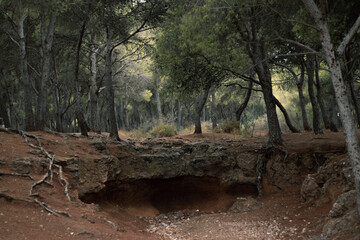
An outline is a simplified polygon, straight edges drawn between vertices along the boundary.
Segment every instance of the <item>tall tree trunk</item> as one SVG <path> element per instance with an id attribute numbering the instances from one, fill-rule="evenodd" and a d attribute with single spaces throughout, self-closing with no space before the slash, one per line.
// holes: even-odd
<path id="1" fill-rule="evenodd" d="M 194 134 L 200 134 L 202 133 L 201 122 L 201 113 L 204 106 L 208 97 L 209 89 L 208 89 L 202 94 L 200 93 L 196 95 L 195 102 L 195 112 L 194 117 L 195 129 Z"/>
<path id="2" fill-rule="evenodd" d="M 97 55 L 99 50 L 100 49 L 93 45 L 91 47 L 90 62 L 91 60 L 91 75 L 89 79 L 89 83 L 90 87 L 89 92 L 89 96 L 90 124 L 90 128 L 93 132 L 100 133 L 101 133 L 100 116 L 99 117 L 98 104 L 98 89 L 96 81 L 97 75 Z"/>
<path id="3" fill-rule="evenodd" d="M 269 133 L 269 138 L 268 143 L 272 145 L 273 144 L 282 144 L 283 142 L 282 135 L 276 111 L 276 106 L 273 97 L 272 86 L 272 82 L 270 69 L 266 60 L 266 52 L 265 48 L 264 41 L 258 40 L 255 33 L 248 33 L 252 34 L 249 40 L 253 39 L 252 43 L 249 43 L 248 50 L 250 56 L 254 65 L 254 70 L 257 75 L 259 80 L 261 84 L 263 94 L 266 108 L 267 118 Z"/>
<path id="4" fill-rule="evenodd" d="M 237 108 L 235 115 L 236 113 L 236 120 L 240 122 L 241 116 L 247 106 L 250 99 L 252 93 L 253 81 L 249 81 L 248 84 L 248 89 L 246 90 L 246 94 L 243 102 L 238 109 Z"/>
<path id="5" fill-rule="evenodd" d="M 109 128 L 110 138 L 114 140 L 119 141 L 120 139 L 118 134 L 118 130 L 117 125 L 115 113 L 114 92 L 113 86 L 112 83 L 112 38 L 113 34 L 112 31 L 111 26 L 107 25 L 106 43 L 106 47 L 105 68 L 106 90 L 107 99 L 108 105 L 108 112 Z"/>
<path id="6" fill-rule="evenodd" d="M 348 82 L 351 98 L 354 108 L 355 111 L 358 128 L 360 127 L 360 106 L 358 101 L 357 98 L 354 87 L 353 71 L 353 62 L 351 58 L 350 52 L 350 48 L 346 46 L 345 51 L 345 58 L 346 62 L 345 66 L 347 70 L 347 74 L 345 75 L 347 79 L 345 80 Z"/>
<path id="7" fill-rule="evenodd" d="M 38 108 L 36 128 L 38 130 L 43 130 L 47 127 L 47 118 L 48 112 L 47 114 L 48 86 L 50 74 L 51 60 L 51 54 L 54 36 L 55 28 L 56 16 L 56 12 L 52 11 L 48 25 L 47 24 L 46 18 L 44 14 L 45 9 L 42 9 L 41 18 L 41 46 L 42 64 L 42 68 L 40 82 L 38 92 L 39 93 L 38 98 Z"/>
<path id="8" fill-rule="evenodd" d="M 299 102 L 302 114 L 302 117 L 303 127 L 305 131 L 311 131 L 311 128 L 309 124 L 306 110 L 305 103 L 305 98 L 303 92 L 303 85 L 305 77 L 305 67 L 303 61 L 301 63 L 301 71 L 300 78 L 296 83 L 298 91 L 299 97 Z M 295 78 L 297 78 L 296 75 L 295 73 Z"/>
<path id="9" fill-rule="evenodd" d="M 23 12 L 22 0 L 18 0 L 19 17 L 18 26 L 18 33 L 20 38 L 19 42 L 20 58 L 21 72 L 23 85 L 24 95 L 24 101 L 25 123 L 25 130 L 30 131 L 34 130 L 34 119 L 32 107 L 32 99 L 31 84 L 28 72 L 28 67 L 26 49 L 26 43 L 24 31 L 24 22 L 26 17 Z"/>
<path id="10" fill-rule="evenodd" d="M 129 101 L 129 97 L 127 83 L 125 80 L 124 87 L 125 91 L 124 92 L 125 97 L 124 98 L 124 106 L 123 104 L 124 118 L 125 128 L 126 130 L 130 130 L 129 118 L 128 105 Z"/>
<path id="11" fill-rule="evenodd" d="M 323 134 L 322 130 L 320 126 L 320 112 L 317 100 L 315 96 L 314 89 L 314 57 L 309 55 L 307 57 L 306 63 L 306 67 L 308 78 L 308 89 L 309 97 L 311 102 L 313 113 L 313 130 L 315 134 Z"/>
<path id="12" fill-rule="evenodd" d="M 6 105 L 8 102 L 7 98 L 5 93 L 1 93 L 1 90 L 0 93 L 0 118 L 2 118 L 3 123 L 0 123 L 0 125 L 3 124 L 4 124 L 5 127 L 8 128 L 10 127 L 10 120 L 8 114 Z"/>
<path id="13" fill-rule="evenodd" d="M 287 125 L 291 132 L 295 133 L 299 133 L 301 131 L 297 129 L 292 123 L 288 114 L 286 110 L 278 99 L 274 96 L 274 99 L 275 103 L 279 108 L 283 114 Z"/>
<path id="14" fill-rule="evenodd" d="M 89 128 L 86 122 L 83 111 L 82 107 L 81 94 L 81 88 L 79 80 L 79 70 L 80 52 L 86 25 L 86 21 L 84 21 L 82 25 L 80 30 L 79 35 L 77 46 L 75 61 L 75 65 L 74 78 L 76 89 L 76 115 L 81 132 L 81 135 L 87 137 Z"/>
<path id="15" fill-rule="evenodd" d="M 161 102 L 159 88 L 160 88 L 159 79 L 159 75 L 157 74 L 155 74 L 155 93 L 156 99 L 157 113 L 159 121 L 160 122 L 162 122 L 162 117 L 163 119 L 162 115 Z"/>
<path id="16" fill-rule="evenodd" d="M 122 129 L 126 129 L 125 122 L 125 118 L 124 120 L 125 115 L 124 110 L 124 102 L 122 97 L 120 97 L 119 102 L 119 112 L 120 128 Z"/>
<path id="17" fill-rule="evenodd" d="M 322 89 L 320 81 L 319 70 L 319 64 L 317 59 L 315 59 L 315 74 L 316 84 L 315 84 L 317 91 L 317 95 L 316 95 L 320 108 L 324 124 L 324 125 L 326 129 L 330 129 L 330 122 L 329 117 L 327 112 L 322 94 Z"/>
<path id="18" fill-rule="evenodd" d="M 212 127 L 213 129 L 217 127 L 217 115 L 216 102 L 215 93 L 215 89 L 213 89 L 211 93 L 211 99 L 212 97 L 211 106 L 211 115 Z"/>
<path id="19" fill-rule="evenodd" d="M 324 52 L 325 58 L 329 68 L 337 102 L 339 108 L 341 121 L 344 129 L 345 136 L 349 158 L 352 168 L 357 195 L 357 201 L 358 217 L 360 222 L 360 147 L 358 138 L 356 134 L 356 129 L 349 102 L 347 97 L 345 85 L 340 66 L 339 59 L 336 57 L 342 54 L 343 50 L 356 32 L 360 26 L 360 15 L 353 26 L 340 45 L 336 53 L 333 46 L 327 24 L 326 19 L 316 5 L 313 0 L 302 0 L 309 15 L 314 19 L 317 30 Z"/>
<path id="20" fill-rule="evenodd" d="M 179 100 L 177 100 L 177 129 L 180 130 L 182 125 L 182 110 L 181 101 Z"/>

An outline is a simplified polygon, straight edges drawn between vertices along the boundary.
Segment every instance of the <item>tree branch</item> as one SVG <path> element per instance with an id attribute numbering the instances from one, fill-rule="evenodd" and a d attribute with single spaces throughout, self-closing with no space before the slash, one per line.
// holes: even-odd
<path id="1" fill-rule="evenodd" d="M 360 27 L 360 15 L 359 15 L 356 21 L 347 34 L 342 41 L 338 48 L 336 52 L 338 56 L 342 55 L 346 47 L 356 33 L 357 31 Z"/>

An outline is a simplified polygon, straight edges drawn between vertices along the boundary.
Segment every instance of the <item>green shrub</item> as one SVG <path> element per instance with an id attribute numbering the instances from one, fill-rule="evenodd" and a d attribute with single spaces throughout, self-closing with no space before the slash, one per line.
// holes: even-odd
<path id="1" fill-rule="evenodd" d="M 134 138 L 140 140 L 144 139 L 148 137 L 149 137 L 147 133 L 142 129 L 137 129 L 135 130 L 129 131 L 128 134 L 131 138 Z"/>
<path id="2" fill-rule="evenodd" d="M 222 124 L 221 127 L 223 132 L 227 133 L 231 133 L 235 131 L 233 130 L 239 130 L 239 121 L 237 121 L 233 119 L 229 120 L 225 120 Z"/>
<path id="3" fill-rule="evenodd" d="M 151 130 L 150 134 L 154 137 L 171 137 L 177 135 L 177 131 L 175 126 L 168 124 L 164 123 L 160 123 L 160 124 L 156 126 Z"/>

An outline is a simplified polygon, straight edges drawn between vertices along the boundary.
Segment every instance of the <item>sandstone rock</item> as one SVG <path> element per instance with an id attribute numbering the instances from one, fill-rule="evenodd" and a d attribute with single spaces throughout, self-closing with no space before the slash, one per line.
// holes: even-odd
<path id="1" fill-rule="evenodd" d="M 10 167 L 13 172 L 21 174 L 29 174 L 31 172 L 32 168 L 31 160 L 28 158 L 19 158 L 11 162 L 11 166 Z"/>
<path id="2" fill-rule="evenodd" d="M 262 207 L 262 203 L 255 199 L 250 197 L 246 198 L 240 197 L 241 198 L 237 198 L 233 205 L 232 205 L 228 211 L 229 212 L 234 213 L 238 213 L 242 212 L 251 211 Z"/>
<path id="3" fill-rule="evenodd" d="M 308 174 L 303 182 L 301 189 L 301 196 L 304 201 L 310 201 L 318 199 L 319 195 L 320 197 L 321 192 L 320 188 L 315 179 L 311 174 Z"/>
<path id="4" fill-rule="evenodd" d="M 360 233 L 360 228 L 358 227 L 353 227 L 358 225 L 358 215 L 357 213 L 356 208 L 350 211 L 345 215 L 341 217 L 337 218 L 333 218 L 331 219 L 324 225 L 323 230 L 323 234 L 327 236 L 327 239 L 335 239 L 339 240 L 344 239 L 343 236 L 347 234 L 347 239 L 352 240 L 350 239 L 355 240 L 359 239 Z"/>
<path id="5" fill-rule="evenodd" d="M 3 166 L 7 164 L 7 161 L 3 159 L 0 159 L 0 166 Z"/>
<path id="6" fill-rule="evenodd" d="M 339 196 L 337 200 L 334 204 L 332 208 L 329 213 L 329 217 L 336 218 L 343 216 L 349 210 L 355 207 L 356 205 L 356 192 L 355 190 L 351 190 L 351 191 L 344 193 Z"/>
<path id="7" fill-rule="evenodd" d="M 95 147 L 95 149 L 99 151 L 103 151 L 106 150 L 106 142 L 101 140 L 95 140 L 90 143 L 90 144 Z"/>

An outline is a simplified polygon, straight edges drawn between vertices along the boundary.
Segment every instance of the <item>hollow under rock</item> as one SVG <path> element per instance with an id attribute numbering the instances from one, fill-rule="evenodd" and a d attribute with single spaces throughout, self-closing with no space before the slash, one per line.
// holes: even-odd
<path id="1" fill-rule="evenodd" d="M 110 208 L 117 206 L 127 211 L 128 213 L 139 216 L 154 216 L 158 214 L 173 212 L 187 209 L 190 210 L 198 210 L 202 212 L 212 212 L 225 211 L 230 208 L 235 201 L 237 197 L 251 196 L 256 197 L 258 193 L 256 186 L 252 184 L 234 183 L 222 183 L 219 178 L 207 177 L 184 176 L 170 179 L 152 179 L 140 180 L 129 183 L 108 182 L 103 190 L 97 193 L 91 193 L 82 197 L 81 200 L 87 203 L 97 203 L 103 208 Z"/>

